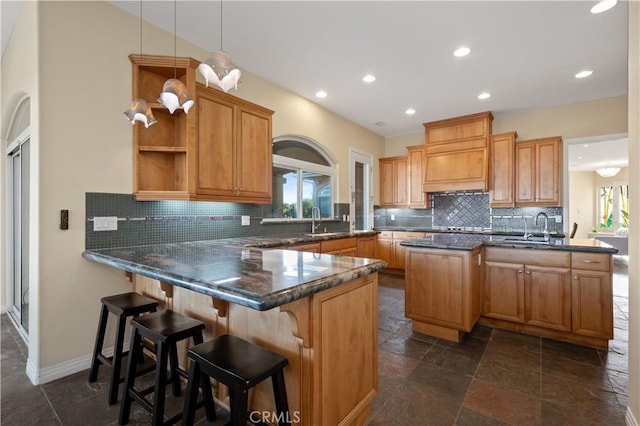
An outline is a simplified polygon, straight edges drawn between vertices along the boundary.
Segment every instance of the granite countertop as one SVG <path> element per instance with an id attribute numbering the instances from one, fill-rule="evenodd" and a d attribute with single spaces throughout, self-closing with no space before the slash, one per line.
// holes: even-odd
<path id="1" fill-rule="evenodd" d="M 506 235 L 460 234 L 435 234 L 422 238 L 405 240 L 400 243 L 403 246 L 430 248 L 464 250 L 472 250 L 482 245 L 486 246 L 525 249 L 551 250 L 615 254 L 619 251 L 610 245 L 598 240 L 590 239 L 582 239 L 554 238 L 551 244 L 542 244 L 530 241 L 505 241 Z"/>
<path id="2" fill-rule="evenodd" d="M 373 236 L 377 235 L 380 231 L 367 230 L 365 231 L 356 231 L 334 232 L 311 234 L 298 234 L 271 236 L 264 236 L 242 237 L 232 238 L 223 240 L 225 244 L 242 246 L 247 247 L 254 247 L 263 248 L 280 247 L 299 244 L 312 243 L 337 239 L 341 239 L 353 237 L 358 237 Z"/>
<path id="3" fill-rule="evenodd" d="M 118 248 L 86 250 L 82 255 L 87 259 L 130 272 L 142 275 L 260 311 L 267 310 L 311 295 L 383 269 L 387 265 L 381 260 L 274 249 L 270 250 L 248 246 L 251 242 L 232 239 L 138 246 Z"/>

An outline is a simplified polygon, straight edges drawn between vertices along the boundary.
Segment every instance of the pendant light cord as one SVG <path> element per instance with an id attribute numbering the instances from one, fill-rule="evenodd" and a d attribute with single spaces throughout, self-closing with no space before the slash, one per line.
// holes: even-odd
<path id="1" fill-rule="evenodd" d="M 223 9 L 223 2 L 224 1 L 220 0 L 220 51 L 223 51 L 223 21 L 222 17 L 223 13 L 222 7 Z"/>
<path id="2" fill-rule="evenodd" d="M 177 70 L 176 72 L 177 64 L 177 33 L 177 0 L 174 0 L 174 80 L 176 77 Z"/>

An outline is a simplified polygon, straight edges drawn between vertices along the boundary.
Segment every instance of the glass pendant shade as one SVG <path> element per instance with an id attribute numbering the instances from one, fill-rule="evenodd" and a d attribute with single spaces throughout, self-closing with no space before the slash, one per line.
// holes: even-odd
<path id="1" fill-rule="evenodd" d="M 144 99 L 137 98 L 132 100 L 129 109 L 123 113 L 130 122 L 135 125 L 135 121 L 139 121 L 143 123 L 146 128 L 158 122 L 156 118 L 155 118 L 149 105 Z"/>
<path id="2" fill-rule="evenodd" d="M 163 90 L 158 101 L 163 105 L 173 114 L 176 109 L 183 109 L 186 115 L 189 109 L 194 105 L 194 101 L 190 97 L 184 83 L 177 79 L 173 78 L 168 80 L 164 83 Z"/>
<path id="3" fill-rule="evenodd" d="M 241 72 L 233 62 L 231 56 L 227 53 L 223 51 L 213 51 L 209 59 L 197 66 L 205 81 L 207 88 L 210 83 L 217 85 L 225 92 L 227 92 L 231 89 L 237 89 L 238 82 L 241 76 Z"/>

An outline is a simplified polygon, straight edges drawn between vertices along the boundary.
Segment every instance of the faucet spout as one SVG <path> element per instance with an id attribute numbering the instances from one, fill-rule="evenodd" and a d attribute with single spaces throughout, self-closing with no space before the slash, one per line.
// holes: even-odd
<path id="1" fill-rule="evenodd" d="M 321 218 L 321 214 L 320 210 L 318 206 L 313 206 L 312 209 L 311 216 L 312 222 L 312 226 L 311 233 L 315 235 L 316 228 L 320 226 L 320 222 L 316 225 L 315 221 L 316 219 L 316 211 L 317 213 L 317 219 L 320 220 Z"/>
<path id="2" fill-rule="evenodd" d="M 542 217 L 544 220 L 544 228 L 543 233 L 545 241 L 549 241 L 550 239 L 550 235 L 548 229 L 548 215 L 544 212 L 539 212 L 536 216 L 535 220 L 535 224 L 538 225 L 539 219 Z"/>

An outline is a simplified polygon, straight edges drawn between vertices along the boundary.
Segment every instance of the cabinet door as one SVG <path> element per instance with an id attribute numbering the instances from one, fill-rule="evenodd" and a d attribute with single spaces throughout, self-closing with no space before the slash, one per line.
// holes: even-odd
<path id="1" fill-rule="evenodd" d="M 376 236 L 370 237 L 359 237 L 357 240 L 357 252 L 356 256 L 360 257 L 369 258 L 376 258 Z"/>
<path id="2" fill-rule="evenodd" d="M 271 125 L 271 116 L 239 107 L 237 111 L 238 117 L 236 156 L 237 186 L 240 195 L 243 199 L 255 202 L 270 202 L 272 194 L 272 148 Z"/>
<path id="3" fill-rule="evenodd" d="M 549 138 L 547 139 L 538 141 L 536 145 L 536 192 L 535 196 L 537 204 L 548 206 L 559 206 L 560 202 L 561 174 L 560 175 L 561 165 L 561 138 Z"/>
<path id="4" fill-rule="evenodd" d="M 408 207 L 408 174 L 407 157 L 393 157 L 391 158 L 384 158 L 379 160 L 380 172 L 380 198 L 381 206 L 396 207 L 401 206 Z"/>
<path id="5" fill-rule="evenodd" d="M 516 172 L 515 183 L 516 185 L 515 204 L 531 204 L 535 202 L 535 190 L 534 186 L 535 172 L 535 146 L 530 143 L 520 143 L 515 144 L 516 166 Z"/>
<path id="6" fill-rule="evenodd" d="M 407 267 L 405 275 L 406 288 L 405 297 L 405 304 L 406 316 L 412 319 L 464 331 L 469 331 L 467 322 L 469 305 L 468 284 L 468 252 L 440 250 L 427 250 L 410 247 L 407 251 Z"/>
<path id="7" fill-rule="evenodd" d="M 572 274 L 572 329 L 574 333 L 587 336 L 608 339 L 613 339 L 613 308 L 612 281 L 610 272 L 573 269 Z"/>
<path id="8" fill-rule="evenodd" d="M 525 322 L 532 325 L 564 331 L 571 331 L 571 281 L 570 268 L 557 268 L 525 265 Z"/>
<path id="9" fill-rule="evenodd" d="M 388 240 L 382 239 L 378 239 L 376 246 L 376 255 L 375 257 L 384 261 L 387 263 L 387 268 L 395 268 L 394 256 L 393 249 L 393 240 L 389 239 Z"/>
<path id="10" fill-rule="evenodd" d="M 428 208 L 428 199 L 427 194 L 423 192 L 424 168 L 424 147 L 421 146 L 417 147 L 408 147 L 408 171 L 409 175 L 408 192 L 408 203 L 410 208 Z"/>
<path id="11" fill-rule="evenodd" d="M 484 296 L 483 311 L 483 315 L 494 318 L 523 323 L 524 321 L 524 265 L 522 264 L 485 261 Z"/>
<path id="12" fill-rule="evenodd" d="M 405 269 L 405 263 L 406 247 L 400 245 L 401 240 L 394 240 L 393 244 L 395 267 L 399 269 Z"/>
<path id="13" fill-rule="evenodd" d="M 198 151 L 197 188 L 197 193 L 228 198 L 236 197 L 236 174 L 235 165 L 236 151 L 234 142 L 235 136 L 234 120 L 235 108 L 233 104 L 209 95 L 208 91 L 199 90 L 196 102 L 198 109 L 197 142 Z"/>
<path id="14" fill-rule="evenodd" d="M 490 136 L 490 207 L 514 207 L 514 183 L 515 179 L 514 166 L 515 161 L 514 148 L 516 133 L 512 132 Z"/>

